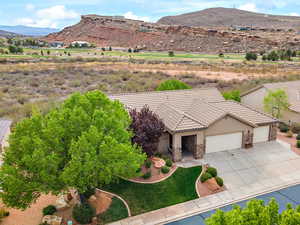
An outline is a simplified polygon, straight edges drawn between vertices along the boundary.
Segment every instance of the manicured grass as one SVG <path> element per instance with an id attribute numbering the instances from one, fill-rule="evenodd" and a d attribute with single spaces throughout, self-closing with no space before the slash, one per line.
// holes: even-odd
<path id="1" fill-rule="evenodd" d="M 202 169 L 201 167 L 194 167 L 192 168 L 178 168 L 172 176 L 166 180 L 159 183 L 153 184 L 139 184 L 124 180 L 120 180 L 118 184 L 111 184 L 100 188 L 115 193 L 119 195 L 127 201 L 131 210 L 131 214 L 135 215 L 165 207 L 184 202 L 198 198 L 195 188 L 195 184 L 196 180 L 200 174 Z"/>
<path id="2" fill-rule="evenodd" d="M 101 213 L 98 217 L 99 221 L 99 225 L 105 224 L 119 220 L 123 219 L 127 217 L 128 217 L 128 212 L 126 207 L 122 201 L 118 198 L 114 197 L 112 200 L 111 206 L 110 207 L 107 211 L 102 214 Z"/>

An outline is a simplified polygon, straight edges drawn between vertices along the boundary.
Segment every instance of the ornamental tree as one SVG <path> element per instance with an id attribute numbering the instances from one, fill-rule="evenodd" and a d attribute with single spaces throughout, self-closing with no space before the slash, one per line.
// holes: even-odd
<path id="1" fill-rule="evenodd" d="M 278 90 L 270 91 L 269 91 L 267 95 L 264 99 L 264 107 L 265 111 L 271 114 L 278 119 L 282 117 L 282 112 L 288 110 L 289 107 L 288 96 L 285 91 L 281 89 L 276 89 Z"/>
<path id="2" fill-rule="evenodd" d="M 74 94 L 61 105 L 44 115 L 35 111 L 31 118 L 25 119 L 16 125 L 9 139 L 9 146 L 4 155 L 4 162 L 0 172 L 0 187 L 2 191 L 0 195 L 3 202 L 9 207 L 25 209 L 42 194 L 58 194 L 70 188 L 76 189 L 81 193 L 93 188 L 112 182 L 120 176 L 129 177 L 135 175 L 136 171 L 144 161 L 146 157 L 136 145 L 132 145 L 131 140 L 133 134 L 129 130 L 130 118 L 122 104 L 117 101 L 112 101 L 102 93 L 94 90 L 83 95 L 79 93 Z"/>
<path id="3" fill-rule="evenodd" d="M 190 86 L 185 83 L 178 80 L 168 80 L 166 81 L 165 81 L 159 84 L 159 85 L 156 89 L 156 91 L 175 90 L 188 89 L 191 89 L 191 86 Z"/>
<path id="4" fill-rule="evenodd" d="M 138 111 L 135 109 L 130 110 L 130 115 L 132 119 L 132 122 L 130 126 L 134 133 L 134 137 L 132 139 L 133 143 L 135 143 L 142 148 L 145 153 L 149 156 L 152 156 L 157 150 L 159 139 L 164 131 L 165 127 L 163 122 L 162 121 L 155 113 L 150 110 L 148 106 L 144 106 L 141 110 L 142 111 Z"/>

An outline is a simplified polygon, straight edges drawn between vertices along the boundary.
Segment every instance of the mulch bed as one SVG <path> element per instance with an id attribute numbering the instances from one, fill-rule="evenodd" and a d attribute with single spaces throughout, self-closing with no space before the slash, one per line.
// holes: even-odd
<path id="1" fill-rule="evenodd" d="M 212 179 L 205 181 L 207 182 L 201 183 L 200 179 L 197 183 L 197 186 L 198 192 L 200 196 L 200 197 L 204 197 L 210 195 L 221 192 L 225 190 L 226 190 L 226 188 L 225 186 L 221 187 L 216 183 L 215 178 L 212 178 Z"/>
<path id="2" fill-rule="evenodd" d="M 177 167 L 173 164 L 171 168 L 170 166 L 170 170 L 169 173 L 165 174 L 161 172 L 161 169 L 155 168 L 152 164 L 150 168 L 147 168 L 144 166 L 141 167 L 141 173 L 144 174 L 150 171 L 151 171 L 152 176 L 148 179 L 145 179 L 141 177 L 134 178 L 130 179 L 130 181 L 135 182 L 147 182 L 152 183 L 168 177 L 175 171 Z"/>

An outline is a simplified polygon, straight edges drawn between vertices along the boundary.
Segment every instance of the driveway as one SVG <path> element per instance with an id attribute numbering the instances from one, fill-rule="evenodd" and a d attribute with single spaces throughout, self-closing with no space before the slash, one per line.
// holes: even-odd
<path id="1" fill-rule="evenodd" d="M 279 205 L 279 210 L 280 214 L 283 210 L 285 210 L 287 203 L 291 203 L 294 207 L 300 204 L 300 185 L 296 185 L 296 186 L 289 187 L 281 190 L 266 194 L 262 195 L 256 197 L 256 199 L 260 199 L 265 201 L 266 203 L 268 202 L 273 198 L 275 198 Z M 209 217 L 213 214 L 214 214 L 216 210 L 213 210 L 206 212 L 187 218 L 174 222 L 167 224 L 168 225 L 205 225 L 205 219 Z M 243 208 L 249 200 L 246 200 L 220 208 L 221 210 L 226 211 L 230 211 L 233 207 L 233 205 L 239 205 Z"/>
<path id="2" fill-rule="evenodd" d="M 289 146 L 281 142 L 270 142 L 268 143 L 255 144 L 254 148 L 248 149 L 241 149 L 208 154 L 205 156 L 204 163 L 208 163 L 212 166 L 217 168 L 220 177 L 222 177 L 228 190 L 239 190 L 250 186 L 248 185 L 259 186 L 268 188 L 277 185 L 294 176 L 300 169 L 300 158 L 298 155 L 291 151 Z"/>

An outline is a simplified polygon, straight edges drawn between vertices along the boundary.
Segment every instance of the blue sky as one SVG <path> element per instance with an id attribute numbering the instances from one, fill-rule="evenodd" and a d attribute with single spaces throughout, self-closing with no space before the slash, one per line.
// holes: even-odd
<path id="1" fill-rule="evenodd" d="M 25 25 L 39 27 L 45 27 L 60 28 L 77 23 L 80 19 L 80 15 L 88 14 L 111 15 L 122 15 L 131 19 L 140 19 L 154 22 L 162 16 L 180 14 L 204 9 L 212 7 L 232 7 L 257 12 L 288 15 L 300 15 L 300 0 L 255 0 L 251 1 L 243 0 L 9 0 L 5 0 L 5 4 L 2 4 L 0 8 L 0 25 Z"/>

